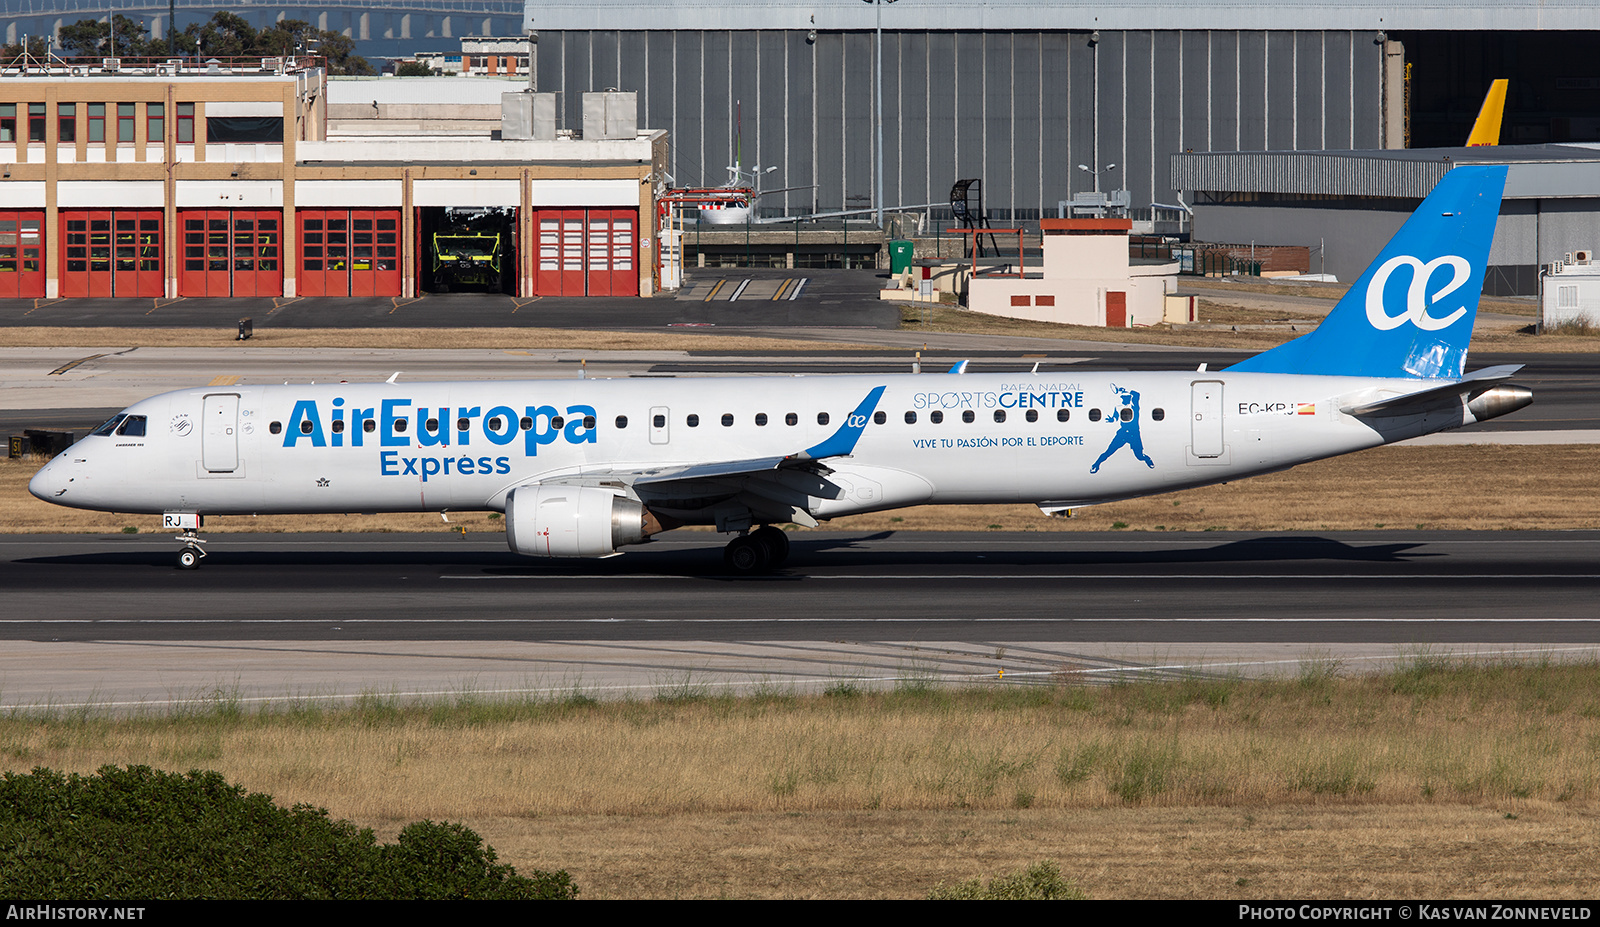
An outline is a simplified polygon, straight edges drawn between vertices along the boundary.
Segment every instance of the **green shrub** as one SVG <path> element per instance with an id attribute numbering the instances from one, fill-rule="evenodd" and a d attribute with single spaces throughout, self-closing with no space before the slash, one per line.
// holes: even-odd
<path id="1" fill-rule="evenodd" d="M 214 772 L 167 773 L 144 766 L 102 767 L 94 776 L 67 775 L 38 767 L 29 775 L 5 773 L 0 784 L 0 897 L 55 899 L 324 899 L 573 898 L 578 892 L 565 871 L 519 876 L 511 866 L 496 863 L 496 854 L 476 833 L 459 824 L 414 823 L 405 828 L 396 844 L 378 845 L 372 833 L 309 805 L 281 808 L 266 794 L 249 793 Z"/>
<path id="2" fill-rule="evenodd" d="M 1063 879 L 1056 863 L 1043 861 L 1010 875 L 994 878 L 985 887 L 976 879 L 946 887 L 942 882 L 929 893 L 928 900 L 1086 900 L 1087 896 L 1070 880 Z"/>

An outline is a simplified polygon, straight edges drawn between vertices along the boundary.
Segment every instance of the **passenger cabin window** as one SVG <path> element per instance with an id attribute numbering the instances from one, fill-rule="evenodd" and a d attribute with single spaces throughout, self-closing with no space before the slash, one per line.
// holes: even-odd
<path id="1" fill-rule="evenodd" d="M 439 429 L 439 423 L 437 418 L 428 418 L 425 423 L 425 429 L 431 433 L 436 433 Z"/>
<path id="2" fill-rule="evenodd" d="M 725 412 L 721 417 L 721 423 L 723 427 L 731 427 L 734 423 L 734 415 Z"/>
<path id="3" fill-rule="evenodd" d="M 1152 410 L 1151 417 L 1153 421 L 1160 421 L 1164 420 L 1164 409 L 1159 407 Z"/>
<path id="4" fill-rule="evenodd" d="M 627 428 L 628 418 L 624 415 L 620 415 L 616 417 L 615 426 L 618 430 Z"/>
<path id="5" fill-rule="evenodd" d="M 488 429 L 497 432 L 501 430 L 502 426 L 502 419 L 496 416 L 489 419 L 487 423 Z"/>
<path id="6" fill-rule="evenodd" d="M 1095 422 L 1100 421 L 1102 414 L 1100 409 L 1090 409 L 1089 416 L 1090 421 Z"/>
<path id="7" fill-rule="evenodd" d="M 463 417 L 457 419 L 456 428 L 457 431 L 466 431 L 470 429 L 470 423 L 469 419 Z"/>
<path id="8" fill-rule="evenodd" d="M 303 419 L 300 426 L 301 433 L 309 435 L 314 431 L 314 424 L 308 419 Z"/>
<path id="9" fill-rule="evenodd" d="M 596 418 L 593 416 L 585 416 L 582 421 L 584 429 L 594 429 L 596 426 Z"/>
<path id="10" fill-rule="evenodd" d="M 994 413 L 993 418 L 996 423 L 1002 423 L 1006 421 L 1006 411 L 1002 409 L 997 409 Z"/>
<path id="11" fill-rule="evenodd" d="M 551 421 L 551 427 L 555 430 L 560 430 L 564 428 L 566 424 L 564 418 L 560 416 L 556 416 Z"/>
<path id="12" fill-rule="evenodd" d="M 337 419 L 333 421 L 331 427 L 334 434 L 342 434 L 345 430 L 345 421 Z"/>
<path id="13" fill-rule="evenodd" d="M 965 410 L 962 414 L 962 419 L 964 423 L 972 423 L 975 419 L 975 413 L 971 410 Z"/>
<path id="14" fill-rule="evenodd" d="M 904 416 L 904 419 L 907 424 L 915 424 L 918 417 L 916 411 L 907 411 Z"/>
<path id="15" fill-rule="evenodd" d="M 698 427 L 699 422 L 699 418 L 697 414 L 689 414 L 686 419 L 686 425 L 691 428 Z"/>
<path id="16" fill-rule="evenodd" d="M 755 423 L 758 427 L 762 427 L 766 426 L 768 422 L 768 416 L 764 413 L 757 413 L 754 419 Z"/>
<path id="17" fill-rule="evenodd" d="M 789 426 L 795 426 L 798 422 L 798 417 L 796 413 L 790 412 L 785 417 L 785 423 Z"/>
<path id="18" fill-rule="evenodd" d="M 930 413 L 929 419 L 931 423 L 936 424 L 942 423 L 944 417 L 942 411 L 935 410 Z"/>
<path id="19" fill-rule="evenodd" d="M 817 423 L 820 425 L 827 425 L 830 419 L 828 413 L 824 412 L 819 412 L 817 416 Z"/>
<path id="20" fill-rule="evenodd" d="M 1038 421 L 1038 409 L 1028 409 L 1025 415 L 1026 421 L 1032 423 Z"/>
<path id="21" fill-rule="evenodd" d="M 282 422 L 275 421 L 270 423 L 269 428 L 269 432 L 274 435 L 280 434 L 282 430 Z M 367 424 L 371 424 L 369 421 Z"/>
<path id="22" fill-rule="evenodd" d="M 1057 422 L 1067 422 L 1070 418 L 1070 411 L 1066 408 L 1062 408 L 1057 411 Z"/>
<path id="23" fill-rule="evenodd" d="M 653 417 L 653 427 L 658 429 L 666 427 L 666 415 L 658 414 Z"/>
<path id="24" fill-rule="evenodd" d="M 1131 407 L 1123 407 L 1120 411 L 1119 417 L 1124 422 L 1133 420 L 1133 411 Z"/>
<path id="25" fill-rule="evenodd" d="M 884 425 L 887 419 L 886 413 L 880 410 L 874 413 L 873 420 L 875 424 Z"/>
<path id="26" fill-rule="evenodd" d="M 368 433 L 374 432 L 376 428 L 376 422 L 371 419 L 366 419 L 363 423 L 363 432 Z"/>

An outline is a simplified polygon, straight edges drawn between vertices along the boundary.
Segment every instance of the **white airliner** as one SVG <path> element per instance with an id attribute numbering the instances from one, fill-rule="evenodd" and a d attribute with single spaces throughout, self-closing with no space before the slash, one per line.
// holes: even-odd
<path id="1" fill-rule="evenodd" d="M 503 510 L 510 548 L 540 557 L 604 557 L 679 525 L 709 525 L 734 535 L 724 555 L 732 571 L 757 572 L 781 565 L 789 549 L 781 525 L 919 504 L 1035 503 L 1048 512 L 1230 480 L 1485 420 L 1527 406 L 1532 392 L 1504 382 L 1518 367 L 1462 372 L 1507 169 L 1465 165 L 1449 172 L 1315 332 L 1220 371 L 964 374 L 964 363 L 947 374 L 625 380 L 563 380 L 208 387 L 169 392 L 134 404 L 44 466 L 29 484 L 35 497 L 70 507 L 164 515 L 164 525 L 181 529 L 179 566 L 192 569 L 204 555 L 196 532 L 205 514 Z"/>

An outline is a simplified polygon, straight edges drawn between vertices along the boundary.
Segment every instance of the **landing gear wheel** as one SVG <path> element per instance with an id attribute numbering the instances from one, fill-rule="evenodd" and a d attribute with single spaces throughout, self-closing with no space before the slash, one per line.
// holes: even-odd
<path id="1" fill-rule="evenodd" d="M 725 547 L 724 554 L 725 565 L 733 572 L 740 575 L 755 575 L 769 570 L 772 559 L 772 550 L 755 535 L 744 535 L 735 538 Z"/>
<path id="2" fill-rule="evenodd" d="M 177 557 L 177 565 L 179 569 L 190 570 L 197 569 L 203 553 L 200 549 L 192 546 L 182 548 Z"/>
<path id="3" fill-rule="evenodd" d="M 790 549 L 790 543 L 785 532 L 780 529 L 767 524 L 752 532 L 751 537 L 758 539 L 766 546 L 769 552 L 769 566 L 773 569 L 781 567 L 787 559 Z"/>

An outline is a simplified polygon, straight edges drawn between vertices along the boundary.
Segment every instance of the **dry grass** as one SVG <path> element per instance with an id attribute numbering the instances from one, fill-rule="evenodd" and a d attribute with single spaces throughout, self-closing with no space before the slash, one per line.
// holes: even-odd
<path id="1" fill-rule="evenodd" d="M 650 331 L 601 331 L 535 328 L 426 328 L 296 329 L 257 328 L 249 342 L 238 342 L 230 329 L 85 327 L 0 327 L 0 347 L 127 346 L 152 347 L 199 347 L 306 348 L 351 347 L 390 349 L 463 349 L 709 351 L 723 352 L 883 350 L 878 346 L 821 340 L 796 340 L 702 333 Z"/>
<path id="2" fill-rule="evenodd" d="M 1305 465 L 1282 473 L 1077 510 L 1072 518 L 1046 518 L 1032 505 L 968 506 L 927 506 L 835 519 L 822 525 L 825 530 L 1000 530 L 1021 531 L 1188 530 L 1271 530 L 1276 531 L 1402 529 L 1579 529 L 1600 527 L 1600 495 L 1594 492 L 1594 474 L 1600 471 L 1600 445 L 1471 445 L 1377 449 Z M 142 533 L 156 530 L 158 517 L 66 510 L 33 498 L 25 490 L 38 461 L 0 460 L 0 532 L 116 532 L 132 526 Z M 209 516 L 206 533 L 249 531 L 369 532 L 374 531 L 446 532 L 462 526 L 469 531 L 500 531 L 504 524 L 485 513 L 451 513 L 448 526 L 435 514 L 265 516 Z"/>
<path id="3" fill-rule="evenodd" d="M 1344 678 L 1329 664 L 1289 680 L 1202 679 L 1087 689 L 1069 685 L 949 690 L 914 684 L 876 695 L 841 686 L 833 695 L 710 698 L 687 683 L 672 698 L 643 702 L 488 703 L 463 693 L 453 704 L 412 706 L 372 696 L 352 712 L 328 712 L 303 702 L 270 715 L 245 715 L 220 694 L 215 711 L 178 719 L 10 718 L 0 721 L 3 766 L 89 771 L 104 763 L 144 763 L 168 769 L 207 768 L 285 803 L 307 801 L 386 832 L 421 817 L 468 821 L 515 865 L 569 868 L 589 897 L 916 897 L 936 883 L 1002 873 L 1047 857 L 1096 897 L 1585 896 L 1600 858 L 1591 819 L 1600 802 L 1600 667 L 1593 665 L 1469 666 L 1421 654 L 1393 675 Z"/>

